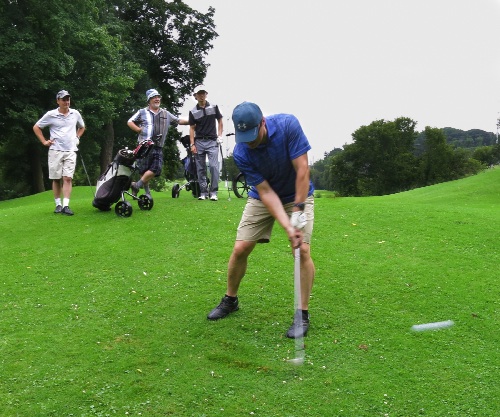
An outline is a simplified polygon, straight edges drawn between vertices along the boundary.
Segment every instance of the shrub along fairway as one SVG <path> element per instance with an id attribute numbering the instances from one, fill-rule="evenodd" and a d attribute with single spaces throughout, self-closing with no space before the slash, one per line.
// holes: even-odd
<path id="1" fill-rule="evenodd" d="M 293 315 L 293 258 L 284 233 L 277 225 L 271 244 L 256 247 L 240 291 L 240 311 L 219 322 L 207 322 L 206 315 L 224 295 L 227 263 L 244 203 L 221 187 L 219 202 L 199 201 L 183 190 L 179 199 L 172 199 L 169 192 L 154 194 L 154 209 L 142 212 L 134 201 L 131 218 L 119 218 L 112 212 L 99 212 L 91 206 L 93 188 L 75 186 L 71 202 L 75 217 L 53 214 L 52 192 L 0 203 L 0 253 L 2 261 L 0 327 L 0 416 L 8 416 L 280 416 L 500 416 L 499 393 L 500 336 L 499 293 L 500 168 L 469 178 L 384 197 L 316 198 L 316 219 L 312 251 L 318 272 L 311 302 L 311 329 L 306 341 L 306 360 L 303 366 L 293 366 L 285 361 L 294 356 L 294 341 L 283 337 Z M 453 319 L 453 328 L 417 333 L 409 331 L 412 325 Z"/>

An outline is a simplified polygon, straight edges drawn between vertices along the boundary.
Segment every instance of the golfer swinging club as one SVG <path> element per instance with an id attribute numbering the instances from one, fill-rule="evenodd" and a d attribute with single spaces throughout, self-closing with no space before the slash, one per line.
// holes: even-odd
<path id="1" fill-rule="evenodd" d="M 301 303 L 294 315 L 293 322 L 285 335 L 290 338 L 298 338 L 306 335 L 309 327 L 309 318 L 308 305 L 315 274 L 315 267 L 310 255 L 310 244 L 314 219 L 314 190 L 310 177 L 307 153 L 311 147 L 296 117 L 289 114 L 280 114 L 264 117 L 260 108 L 255 103 L 243 102 L 233 109 L 232 119 L 234 124 L 236 145 L 233 154 L 236 165 L 243 172 L 250 189 L 247 202 L 240 221 L 233 250 L 228 263 L 227 290 L 219 305 L 208 314 L 208 320 L 220 319 L 239 309 L 237 293 L 247 268 L 248 257 L 258 243 L 269 243 L 275 220 L 284 229 L 293 248 L 300 248 Z"/>

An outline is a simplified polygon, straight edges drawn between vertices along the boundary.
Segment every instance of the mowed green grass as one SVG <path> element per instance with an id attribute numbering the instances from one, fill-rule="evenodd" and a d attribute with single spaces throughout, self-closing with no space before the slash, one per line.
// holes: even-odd
<path id="1" fill-rule="evenodd" d="M 224 295 L 227 263 L 244 203 L 222 187 L 219 202 L 196 201 L 189 192 L 182 191 L 179 199 L 172 199 L 169 192 L 154 194 L 154 209 L 142 212 L 134 201 L 131 218 L 119 218 L 112 212 L 102 213 L 92 207 L 92 187 L 75 187 L 70 205 L 76 216 L 53 215 L 52 192 L 0 203 L 1 265 L 0 294 L 0 416 L 341 416 L 500 416 L 499 393 L 500 336 L 499 292 L 500 169 L 492 169 L 470 178 L 388 196 L 363 198 L 317 198 L 312 254 L 318 271 L 310 305 L 311 327 L 306 342 L 306 360 L 303 366 L 293 366 L 285 361 L 294 356 L 294 342 L 283 337 L 293 315 L 293 258 L 284 233 L 277 225 L 271 244 L 259 245 L 251 256 L 248 271 L 240 289 L 240 311 L 219 322 L 207 322 L 206 315 Z M 410 331 L 411 325 L 452 319 L 456 325 L 447 329 L 417 333 Z"/>

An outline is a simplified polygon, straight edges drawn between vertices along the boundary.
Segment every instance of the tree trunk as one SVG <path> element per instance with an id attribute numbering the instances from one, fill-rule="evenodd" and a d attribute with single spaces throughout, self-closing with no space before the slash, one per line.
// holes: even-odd
<path id="1" fill-rule="evenodd" d="M 101 148 L 100 159 L 100 168 L 102 174 L 111 162 L 113 158 L 114 133 L 113 121 L 109 120 L 104 127 L 104 138 L 103 143 Z"/>
<path id="2" fill-rule="evenodd" d="M 32 174 L 32 185 L 33 193 L 39 193 L 45 191 L 41 161 L 41 147 L 39 141 L 34 141 L 28 145 L 28 149 L 29 161 L 30 165 Z"/>

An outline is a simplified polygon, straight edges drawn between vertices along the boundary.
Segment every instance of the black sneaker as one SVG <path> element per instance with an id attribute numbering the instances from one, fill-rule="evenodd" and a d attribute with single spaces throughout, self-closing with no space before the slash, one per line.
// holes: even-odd
<path id="1" fill-rule="evenodd" d="M 54 213 L 56 213 L 57 214 L 62 212 L 62 207 L 61 205 L 57 205 L 54 211 Z"/>
<path id="2" fill-rule="evenodd" d="M 238 298 L 233 302 L 226 294 L 222 299 L 219 305 L 210 312 L 207 317 L 210 320 L 216 320 L 224 318 L 232 312 L 239 310 L 238 302 Z"/>
<path id="3" fill-rule="evenodd" d="M 61 213 L 65 215 L 71 216 L 74 215 L 74 214 L 69 207 L 70 206 L 66 206 L 62 208 Z"/>
<path id="4" fill-rule="evenodd" d="M 294 316 L 294 320 L 292 324 L 286 333 L 286 337 L 294 339 L 304 337 L 306 336 L 309 328 L 309 316 L 307 313 L 307 318 L 304 317 L 302 310 L 297 310 Z"/>
<path id="5" fill-rule="evenodd" d="M 137 186 L 136 182 L 132 182 L 131 185 L 131 187 L 132 195 L 136 197 L 139 191 L 139 187 Z"/>

